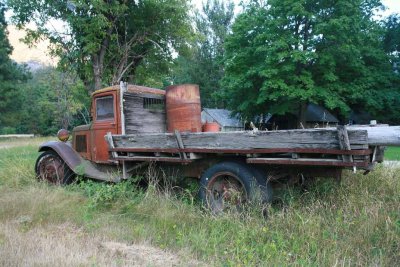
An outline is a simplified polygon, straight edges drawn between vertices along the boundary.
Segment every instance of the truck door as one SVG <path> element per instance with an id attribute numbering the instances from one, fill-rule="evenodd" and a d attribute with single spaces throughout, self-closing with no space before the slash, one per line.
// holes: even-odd
<path id="1" fill-rule="evenodd" d="M 118 119 L 119 117 L 117 105 L 117 95 L 116 91 L 101 94 L 96 95 L 93 105 L 93 120 L 91 132 L 92 132 L 92 160 L 96 162 L 106 163 L 109 159 L 108 146 L 106 142 L 104 137 L 108 131 L 114 134 L 118 134 Z"/>

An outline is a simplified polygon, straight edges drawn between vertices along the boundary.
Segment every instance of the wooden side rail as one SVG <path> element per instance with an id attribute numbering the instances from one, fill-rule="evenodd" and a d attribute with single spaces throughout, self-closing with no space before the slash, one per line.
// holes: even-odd
<path id="1" fill-rule="evenodd" d="M 203 148 L 185 148 L 181 149 L 177 148 L 137 148 L 119 147 L 117 148 L 109 148 L 110 152 L 133 152 L 131 153 L 139 152 L 137 153 L 144 152 L 142 153 L 150 152 L 173 153 L 178 153 L 182 152 L 191 153 L 208 153 L 212 154 L 216 153 L 237 154 L 262 154 L 285 153 L 293 153 L 316 154 L 346 155 L 369 155 L 373 153 L 370 149 L 349 150 L 329 149 L 317 149 L 293 148 L 259 149 L 225 149 Z"/>

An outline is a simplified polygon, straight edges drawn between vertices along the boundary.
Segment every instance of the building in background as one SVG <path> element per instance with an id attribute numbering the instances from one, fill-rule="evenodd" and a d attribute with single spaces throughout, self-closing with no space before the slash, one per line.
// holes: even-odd
<path id="1" fill-rule="evenodd" d="M 306 117 L 306 123 L 305 128 L 314 128 L 330 126 L 337 126 L 339 122 L 339 120 L 326 109 L 324 107 L 311 103 L 307 106 Z"/>
<path id="2" fill-rule="evenodd" d="M 245 129 L 244 124 L 240 119 L 238 116 L 231 116 L 232 112 L 228 110 L 224 109 L 216 109 L 204 108 L 202 112 L 201 111 L 201 116 L 202 122 L 203 124 L 207 122 L 209 123 L 214 122 L 218 123 L 220 127 L 220 131 L 226 132 L 231 131 L 242 131 Z"/>

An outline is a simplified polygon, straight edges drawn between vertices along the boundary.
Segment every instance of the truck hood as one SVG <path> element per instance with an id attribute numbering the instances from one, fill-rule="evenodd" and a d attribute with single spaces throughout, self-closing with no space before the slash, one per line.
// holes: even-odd
<path id="1" fill-rule="evenodd" d="M 81 131 L 85 131 L 90 130 L 90 128 L 91 124 L 86 124 L 88 125 L 81 125 L 74 128 L 73 127 L 73 132 Z"/>

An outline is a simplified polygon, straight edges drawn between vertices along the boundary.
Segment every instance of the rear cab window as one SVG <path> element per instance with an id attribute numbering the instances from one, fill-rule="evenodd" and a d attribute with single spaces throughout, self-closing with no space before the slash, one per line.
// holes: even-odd
<path id="1" fill-rule="evenodd" d="M 113 96 L 103 96 L 105 97 L 100 97 L 96 99 L 96 119 L 97 121 L 108 120 L 113 120 L 114 118 L 114 101 Z"/>

